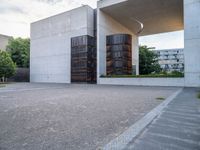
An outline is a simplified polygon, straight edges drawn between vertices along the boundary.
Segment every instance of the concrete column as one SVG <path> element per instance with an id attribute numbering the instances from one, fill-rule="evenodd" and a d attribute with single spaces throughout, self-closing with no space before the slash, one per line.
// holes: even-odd
<path id="1" fill-rule="evenodd" d="M 133 64 L 137 65 L 136 66 L 136 72 L 138 75 L 139 71 L 138 63 L 139 58 L 138 53 L 138 37 L 132 32 L 127 28 L 118 22 L 113 18 L 99 9 L 97 9 L 97 83 L 99 83 L 99 76 L 101 75 L 105 75 L 106 73 L 106 37 L 107 35 L 124 33 L 125 34 L 131 34 L 133 39 L 132 43 L 132 47 L 133 55 L 132 54 L 133 60 Z"/>
<path id="2" fill-rule="evenodd" d="M 138 36 L 137 36 L 133 34 L 132 35 L 132 61 L 133 65 L 136 65 L 136 75 L 139 75 L 139 41 Z"/>
<path id="3" fill-rule="evenodd" d="M 185 40 L 184 38 L 185 43 L 185 47 L 184 51 L 185 55 L 185 86 L 191 87 L 195 87 L 200 86 L 200 15 L 200 0 L 184 0 L 184 15 L 185 35 Z"/>

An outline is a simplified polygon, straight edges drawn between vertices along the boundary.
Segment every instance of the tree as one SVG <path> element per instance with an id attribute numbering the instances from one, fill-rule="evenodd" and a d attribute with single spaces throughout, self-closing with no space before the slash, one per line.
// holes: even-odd
<path id="1" fill-rule="evenodd" d="M 153 72 L 158 73 L 162 70 L 161 69 L 157 58 L 159 57 L 152 51 L 150 51 L 154 48 L 150 48 L 146 46 L 140 46 L 139 49 L 139 71 L 141 75 L 145 75 L 153 73 Z"/>
<path id="2" fill-rule="evenodd" d="M 29 67 L 30 49 L 30 39 L 26 38 L 26 39 L 19 38 L 13 39 L 15 38 L 11 38 L 9 41 L 7 46 L 6 49 L 10 54 L 13 61 L 15 62 L 18 67 L 22 67 L 24 68 Z"/>
<path id="3" fill-rule="evenodd" d="M 1 78 L 4 83 L 4 79 L 7 78 L 8 78 L 14 75 L 16 70 L 16 66 L 14 62 L 12 60 L 9 54 L 8 53 L 8 52 L 0 50 L 0 80 Z"/>

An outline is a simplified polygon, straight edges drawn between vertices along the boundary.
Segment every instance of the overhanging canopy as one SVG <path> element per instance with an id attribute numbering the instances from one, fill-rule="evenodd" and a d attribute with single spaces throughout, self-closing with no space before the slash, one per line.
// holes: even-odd
<path id="1" fill-rule="evenodd" d="M 100 8 L 100 10 L 101 10 L 112 17 L 117 21 L 128 28 L 135 33 L 136 33 L 140 30 L 141 26 L 138 22 L 138 21 L 142 23 L 143 23 L 144 27 L 143 31 L 140 34 L 141 36 L 155 34 L 159 33 L 175 31 L 184 29 L 183 16 L 183 0 L 128 0 L 123 2 L 108 6 Z"/>

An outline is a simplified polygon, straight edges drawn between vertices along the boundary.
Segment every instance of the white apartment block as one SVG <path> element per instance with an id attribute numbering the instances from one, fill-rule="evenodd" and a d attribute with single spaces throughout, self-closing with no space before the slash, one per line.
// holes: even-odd
<path id="1" fill-rule="evenodd" d="M 156 53 L 158 57 L 158 62 L 160 65 L 163 71 L 170 72 L 175 71 L 184 72 L 184 49 L 180 49 L 182 48 L 178 49 L 172 49 L 158 50 L 154 50 L 155 54 Z"/>

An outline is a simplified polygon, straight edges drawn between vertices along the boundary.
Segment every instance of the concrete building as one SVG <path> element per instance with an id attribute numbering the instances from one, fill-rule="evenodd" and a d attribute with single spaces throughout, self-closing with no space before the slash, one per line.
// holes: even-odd
<path id="1" fill-rule="evenodd" d="M 71 83 L 71 38 L 84 35 L 94 36 L 94 10 L 88 6 L 84 6 L 79 8 L 53 16 L 48 18 L 31 24 L 31 40 L 30 63 L 30 82 L 46 82 L 67 83 Z"/>
<path id="2" fill-rule="evenodd" d="M 72 37 L 82 36 L 87 35 L 96 38 L 97 44 L 97 84 L 104 84 L 129 85 L 141 85 L 178 86 L 200 86 L 200 35 L 200 20 L 199 16 L 200 12 L 200 0 L 150 0 L 101 0 L 98 1 L 96 13 L 92 8 L 85 6 L 39 21 L 31 24 L 31 59 L 30 72 L 31 82 L 46 82 L 71 83 L 71 56 L 71 47 L 70 42 Z M 184 39 L 185 43 L 184 53 L 185 57 L 185 78 L 166 79 L 164 78 L 157 79 L 148 78 L 144 79 L 136 78 L 101 78 L 100 76 L 106 74 L 106 38 L 108 35 L 119 34 L 127 34 L 132 36 L 132 65 L 136 66 L 136 74 L 139 73 L 138 37 L 148 35 L 159 33 L 170 32 L 179 30 L 184 30 L 185 35 Z M 97 23 L 95 23 L 95 18 L 97 18 Z M 95 29 L 95 28 L 97 28 L 97 34 Z"/>
<path id="3" fill-rule="evenodd" d="M 167 49 L 163 50 L 154 50 L 154 51 L 158 56 L 158 62 L 160 65 L 163 71 L 170 72 L 175 71 L 184 72 L 184 50 L 182 49 Z"/>
<path id="4" fill-rule="evenodd" d="M 6 47 L 10 38 L 12 37 L 9 36 L 0 34 L 0 50 L 6 50 Z"/>

